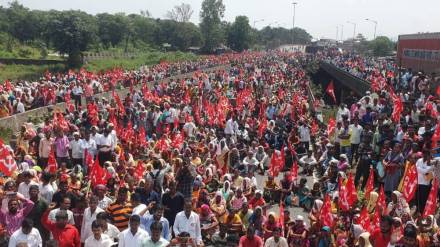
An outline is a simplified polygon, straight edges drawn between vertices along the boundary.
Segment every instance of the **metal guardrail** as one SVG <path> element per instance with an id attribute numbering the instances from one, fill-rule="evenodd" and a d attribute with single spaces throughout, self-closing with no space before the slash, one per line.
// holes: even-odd
<path id="1" fill-rule="evenodd" d="M 357 94 L 361 96 L 365 95 L 366 91 L 372 90 L 371 89 L 371 84 L 367 81 L 353 75 L 348 72 L 343 70 L 332 64 L 324 61 L 320 61 L 320 68 L 324 70 L 331 75 L 335 79 L 343 85 L 348 88 L 355 92 Z"/>

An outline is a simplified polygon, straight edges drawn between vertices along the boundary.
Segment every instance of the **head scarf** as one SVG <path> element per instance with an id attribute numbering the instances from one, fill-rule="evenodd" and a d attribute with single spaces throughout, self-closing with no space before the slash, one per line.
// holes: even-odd
<path id="1" fill-rule="evenodd" d="M 392 200 L 389 204 L 389 210 L 391 210 L 394 206 L 395 208 L 395 213 L 397 217 L 401 217 L 403 213 L 410 213 L 410 209 L 408 204 L 406 200 L 403 196 L 399 191 L 395 191 L 392 193 L 396 196 L 397 200 L 395 204 Z"/>
<path id="2" fill-rule="evenodd" d="M 323 205 L 323 201 L 319 199 L 316 199 L 314 202 L 314 204 L 312 210 L 315 213 L 319 212 L 321 209 Z"/>
<path id="3" fill-rule="evenodd" d="M 376 206 L 377 202 L 379 196 L 377 192 L 372 191 L 371 193 L 370 191 L 369 199 L 367 205 L 367 209 L 369 213 L 373 212 Z"/>
<path id="4" fill-rule="evenodd" d="M 360 234 L 360 238 L 362 238 L 363 239 L 365 244 L 364 243 L 364 247 L 373 247 L 369 240 L 370 234 L 369 232 L 362 232 L 364 233 Z"/>

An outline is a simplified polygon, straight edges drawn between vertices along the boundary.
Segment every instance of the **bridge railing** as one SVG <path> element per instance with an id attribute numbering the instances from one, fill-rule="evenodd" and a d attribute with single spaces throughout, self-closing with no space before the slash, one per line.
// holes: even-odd
<path id="1" fill-rule="evenodd" d="M 348 88 L 355 92 L 357 94 L 361 96 L 365 95 L 366 91 L 372 90 L 371 89 L 371 84 L 367 81 L 352 74 L 334 65 L 327 61 L 321 61 L 320 64 L 320 68 L 324 70 L 328 73 L 343 85 Z"/>

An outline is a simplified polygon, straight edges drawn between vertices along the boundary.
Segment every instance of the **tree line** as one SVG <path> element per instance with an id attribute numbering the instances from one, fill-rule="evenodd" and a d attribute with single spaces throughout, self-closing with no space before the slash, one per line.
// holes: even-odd
<path id="1" fill-rule="evenodd" d="M 0 34 L 6 35 L 9 41 L 16 40 L 21 43 L 34 45 L 47 50 L 54 50 L 67 55 L 70 66 L 78 66 L 81 62 L 81 53 L 85 51 L 100 51 L 113 48 L 118 48 L 126 51 L 131 48 L 137 50 L 160 49 L 166 44 L 170 49 L 185 51 L 192 47 L 200 47 L 203 53 L 214 53 L 218 47 L 226 46 L 238 52 L 252 48 L 272 48 L 278 45 L 292 42 L 292 29 L 266 27 L 259 31 L 251 27 L 247 16 L 237 16 L 235 21 L 231 23 L 223 20 L 225 8 L 222 0 L 204 0 L 200 14 L 200 23 L 197 25 L 189 21 L 193 13 L 190 5 L 184 3 L 175 7 L 167 13 L 164 19 L 153 18 L 148 11 L 142 11 L 138 14 L 115 13 L 117 14 L 102 13 L 94 15 L 78 10 L 59 11 L 55 10 L 44 11 L 28 9 L 16 1 L 12 2 L 6 7 L 0 7 Z M 312 37 L 303 29 L 295 28 L 295 43 L 309 43 Z"/>

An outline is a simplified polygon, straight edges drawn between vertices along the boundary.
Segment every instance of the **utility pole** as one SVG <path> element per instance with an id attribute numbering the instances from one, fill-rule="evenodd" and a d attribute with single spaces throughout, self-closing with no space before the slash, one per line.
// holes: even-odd
<path id="1" fill-rule="evenodd" d="M 352 24 L 354 28 L 353 31 L 353 42 L 355 40 L 356 34 L 356 28 L 357 24 L 353 22 L 347 21 L 347 23 Z"/>
<path id="2" fill-rule="evenodd" d="M 295 38 L 294 34 L 295 24 L 295 20 L 296 8 L 297 2 L 293 2 L 292 5 L 293 3 L 293 21 L 292 36 L 292 45 L 296 44 L 295 43 L 294 37 Z"/>
<path id="3" fill-rule="evenodd" d="M 368 18 L 364 20 L 374 23 L 375 27 L 374 25 L 374 38 L 372 39 L 376 39 L 376 33 L 377 29 L 378 21 L 370 19 L 368 19 Z"/>

